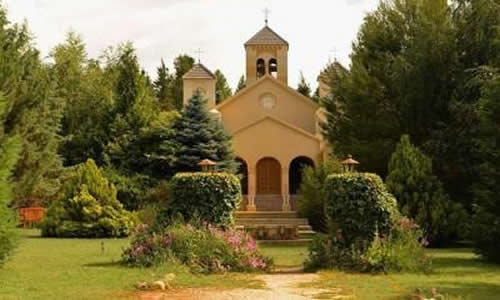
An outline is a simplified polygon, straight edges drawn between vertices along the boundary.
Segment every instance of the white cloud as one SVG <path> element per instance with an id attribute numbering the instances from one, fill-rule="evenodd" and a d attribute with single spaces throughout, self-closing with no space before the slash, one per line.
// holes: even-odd
<path id="1" fill-rule="evenodd" d="M 179 53 L 187 53 L 195 56 L 194 50 L 201 47 L 204 52 L 201 60 L 212 70 L 219 68 L 225 73 L 233 87 L 245 70 L 244 42 L 263 26 L 263 8 L 267 7 L 271 8 L 270 26 L 290 43 L 289 65 L 289 84 L 296 87 L 301 69 L 310 83 L 316 86 L 316 77 L 321 69 L 333 56 L 332 49 L 336 48 L 336 57 L 345 64 L 349 63 L 348 56 L 354 39 L 365 14 L 376 7 L 378 0 L 347 0 L 339 1 L 311 0 L 307 1 L 269 0 L 238 1 L 232 0 L 96 0 L 77 1 L 57 0 L 6 0 L 10 19 L 17 22 L 27 19 L 31 30 L 35 35 L 37 44 L 45 55 L 57 44 L 63 41 L 66 33 L 71 29 L 83 35 L 90 56 L 97 57 L 105 47 L 129 40 L 134 42 L 142 65 L 153 75 L 162 57 L 169 64 Z"/>

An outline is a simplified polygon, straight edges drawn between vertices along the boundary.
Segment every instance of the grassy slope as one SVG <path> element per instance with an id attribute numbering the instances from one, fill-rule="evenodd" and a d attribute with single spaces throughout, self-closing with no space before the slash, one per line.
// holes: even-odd
<path id="1" fill-rule="evenodd" d="M 205 276 L 195 276 L 178 266 L 168 266 L 157 269 L 133 269 L 120 266 L 117 262 L 120 258 L 121 249 L 129 242 L 125 239 L 105 240 L 57 239 L 41 239 L 37 230 L 24 231 L 20 246 L 12 259 L 0 271 L 0 299 L 100 299 L 133 298 L 135 283 L 142 280 L 155 280 L 160 279 L 166 274 L 172 272 L 176 273 L 177 277 L 173 285 L 177 287 L 187 286 L 196 287 L 204 286 L 219 287 L 261 286 L 262 282 L 251 279 L 254 275 L 236 274 Z M 101 249 L 101 241 L 104 241 L 104 253 Z"/>
<path id="2" fill-rule="evenodd" d="M 500 299 L 500 266 L 488 264 L 482 261 L 468 249 L 441 249 L 428 251 L 433 257 L 434 272 L 428 275 L 420 274 L 369 275 L 347 274 L 342 272 L 330 271 L 322 272 L 323 281 L 316 284 L 318 287 L 341 288 L 345 294 L 354 294 L 357 299 L 414 299 L 409 297 L 414 294 L 417 288 L 423 289 L 429 297 L 430 289 L 437 288 L 451 299 L 477 299 L 481 300 Z"/>

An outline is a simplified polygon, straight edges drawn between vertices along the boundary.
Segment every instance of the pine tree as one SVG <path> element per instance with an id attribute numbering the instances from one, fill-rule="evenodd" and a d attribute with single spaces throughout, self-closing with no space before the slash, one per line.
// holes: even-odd
<path id="1" fill-rule="evenodd" d="M 417 222 L 428 236 L 431 242 L 435 245 L 457 237 L 457 231 L 460 232 L 460 223 L 466 218 L 466 214 L 460 204 L 452 204 L 448 196 L 444 190 L 440 181 L 433 173 L 431 160 L 417 148 L 410 143 L 410 139 L 408 135 L 403 135 L 400 142 L 396 147 L 395 151 L 392 155 L 389 164 L 389 174 L 386 180 L 388 189 L 397 199 L 401 212 Z"/>
<path id="2" fill-rule="evenodd" d="M 169 71 L 162 58 L 160 67 L 157 68 L 157 78 L 153 84 L 156 96 L 161 106 L 165 110 L 171 110 L 175 108 L 174 105 L 169 97 L 169 87 L 172 81 L 172 77 L 169 73 Z"/>
<path id="3" fill-rule="evenodd" d="M 306 81 L 304 76 L 302 72 L 300 72 L 300 80 L 297 89 L 298 92 L 303 95 L 310 98 L 311 96 L 311 91 L 312 91 L 310 86 Z"/>
<path id="4" fill-rule="evenodd" d="M 54 82 L 50 77 L 47 66 L 43 64 L 39 56 L 39 51 L 34 48 L 31 36 L 26 24 L 20 25 L 12 25 L 8 22 L 5 9 L 0 6 L 0 90 L 7 99 L 4 117 L 1 121 L 5 134 L 9 136 L 18 135 L 22 138 L 22 149 L 19 160 L 15 167 L 13 174 L 13 190 L 16 201 L 28 197 L 51 198 L 57 190 L 59 186 L 58 178 L 62 167 L 62 162 L 57 152 L 60 141 L 60 120 L 62 116 L 64 104 L 54 93 Z"/>
<path id="5" fill-rule="evenodd" d="M 216 78 L 216 103 L 218 104 L 222 102 L 228 98 L 232 96 L 232 92 L 231 88 L 230 88 L 226 78 L 223 73 L 219 70 L 215 70 L 214 74 Z"/>
<path id="6" fill-rule="evenodd" d="M 244 75 L 242 75 L 239 80 L 237 86 L 235 93 L 235 94 L 237 93 L 246 87 L 246 81 Z"/>
<path id="7" fill-rule="evenodd" d="M 12 252 L 15 246 L 16 234 L 16 219 L 13 212 L 10 207 L 12 199 L 12 185 L 10 181 L 11 173 L 18 159 L 21 148 L 21 141 L 19 136 L 7 136 L 4 131 L 4 127 L 2 123 L 0 123 L 0 266 L 2 265 Z M 0 95 L 0 119 L 4 118 L 6 114 L 6 109 L 8 105 L 7 100 L 1 93 Z"/>
<path id="8" fill-rule="evenodd" d="M 200 171 L 198 163 L 204 159 L 209 159 L 218 163 L 218 169 L 234 173 L 236 170 L 236 165 L 231 143 L 231 138 L 226 132 L 218 120 L 214 119 L 209 113 L 206 106 L 207 101 L 200 93 L 196 93 L 190 100 L 183 111 L 180 118 L 174 128 L 176 131 L 175 140 L 177 148 L 175 168 L 178 171 Z"/>

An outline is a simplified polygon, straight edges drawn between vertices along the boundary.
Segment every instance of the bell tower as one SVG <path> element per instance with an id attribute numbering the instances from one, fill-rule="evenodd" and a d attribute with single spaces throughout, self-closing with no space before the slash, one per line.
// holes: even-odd
<path id="1" fill-rule="evenodd" d="M 289 47 L 288 42 L 281 37 L 268 26 L 267 13 L 266 16 L 265 26 L 249 40 L 245 43 L 246 57 L 246 70 L 247 86 L 268 74 L 274 77 L 283 83 L 288 84 L 288 51 Z"/>

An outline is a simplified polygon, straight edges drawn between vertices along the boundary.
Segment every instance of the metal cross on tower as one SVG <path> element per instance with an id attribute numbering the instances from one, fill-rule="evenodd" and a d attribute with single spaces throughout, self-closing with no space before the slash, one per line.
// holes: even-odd
<path id="1" fill-rule="evenodd" d="M 270 9 L 266 7 L 263 11 L 265 16 L 265 24 L 267 27 L 268 23 L 269 16 L 271 12 L 271 10 Z"/>
<path id="2" fill-rule="evenodd" d="M 202 54 L 205 52 L 200 49 L 202 48 L 197 48 L 199 49 L 194 52 L 198 55 L 198 63 L 201 63 L 201 54 Z"/>

